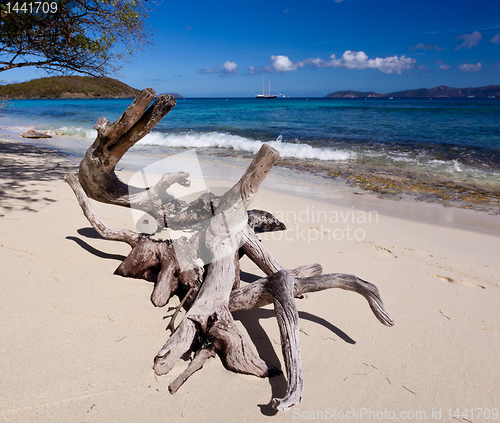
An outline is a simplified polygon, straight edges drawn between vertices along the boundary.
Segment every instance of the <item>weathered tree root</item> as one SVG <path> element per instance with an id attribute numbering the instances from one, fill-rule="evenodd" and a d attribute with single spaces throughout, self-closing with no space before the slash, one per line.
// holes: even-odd
<path id="1" fill-rule="evenodd" d="M 176 379 L 169 384 L 169 390 L 171 394 L 175 393 L 184 383 L 189 377 L 197 371 L 201 369 L 205 363 L 209 358 L 215 357 L 216 353 L 215 353 L 213 344 L 208 347 L 203 347 L 196 352 L 194 357 L 189 364 L 185 371 L 180 374 Z"/>
<path id="2" fill-rule="evenodd" d="M 353 275 L 333 273 L 334 274 L 315 275 L 307 277 L 298 277 L 294 278 L 293 294 L 295 298 L 302 298 L 303 294 L 335 288 L 356 292 L 364 297 L 368 302 L 375 316 L 380 322 L 386 326 L 393 326 L 394 322 L 385 308 L 376 286 Z M 251 310 L 265 306 L 272 303 L 272 298 L 269 292 L 271 281 L 266 277 L 231 292 L 229 306 L 231 312 Z"/>
<path id="3" fill-rule="evenodd" d="M 96 140 L 88 150 L 80 165 L 79 172 L 80 183 L 87 194 L 91 198 L 105 203 L 128 207 L 132 205 L 138 209 L 149 211 L 150 193 L 145 189 L 132 189 L 126 184 L 119 180 L 114 171 L 117 164 L 129 148 L 149 133 L 154 126 L 175 106 L 176 100 L 172 96 L 162 95 L 157 98 L 153 89 L 144 89 L 116 122 L 111 123 L 103 117 L 98 120 L 94 127 L 98 133 Z M 179 176 L 166 175 L 167 184 L 176 180 Z M 158 183 L 164 185 L 165 179 Z M 148 105 L 154 100 L 152 107 Z M 134 195 L 129 194 L 135 191 Z"/>
<path id="4" fill-rule="evenodd" d="M 226 368 L 235 372 L 265 377 L 281 372 L 264 362 L 256 353 L 234 320 L 231 312 L 254 309 L 273 303 L 278 322 L 288 384 L 285 397 L 272 399 L 273 407 L 284 412 L 302 399 L 303 379 L 299 340 L 298 313 L 294 298 L 301 298 L 304 293 L 336 288 L 357 292 L 365 297 L 378 320 L 385 325 L 392 326 L 393 322 L 386 310 L 375 286 L 352 275 L 338 274 L 322 275 L 322 267 L 317 264 L 286 270 L 267 250 L 254 233 L 259 231 L 284 230 L 285 226 L 266 211 L 248 211 L 248 207 L 258 188 L 278 157 L 277 151 L 266 145 L 262 146 L 240 181 L 221 197 L 205 194 L 188 204 L 166 193 L 166 189 L 175 183 L 188 186 L 189 175 L 183 172 L 165 174 L 155 186 L 143 189 L 128 186 L 119 180 L 114 171 L 116 164 L 132 145 L 147 134 L 176 103 L 171 96 L 161 96 L 149 107 L 156 94 L 150 88 L 142 92 L 118 120 L 112 124 L 102 117 L 95 125 L 99 135 L 80 164 L 79 177 L 69 173 L 65 179 L 73 190 L 85 216 L 97 232 L 104 238 L 128 243 L 133 249 L 114 273 L 122 276 L 144 279 L 155 283 L 151 299 L 154 306 L 165 306 L 174 294 L 182 299 L 168 326 L 172 334 L 154 360 L 154 372 L 159 375 L 167 374 L 181 357 L 193 357 L 185 371 L 170 384 L 169 389 L 172 394 L 211 357 L 218 355 Z M 103 223 L 92 207 L 88 197 L 107 203 L 140 209 L 152 215 L 161 227 L 198 230 L 191 238 L 158 241 L 133 231 L 112 229 Z M 245 253 L 268 276 L 240 288 L 239 258 Z M 187 311 L 176 329 L 174 322 L 181 306 Z"/>

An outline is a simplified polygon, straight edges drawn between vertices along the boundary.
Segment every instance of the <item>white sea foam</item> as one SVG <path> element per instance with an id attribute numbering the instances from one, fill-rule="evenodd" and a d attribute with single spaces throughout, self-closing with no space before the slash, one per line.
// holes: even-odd
<path id="1" fill-rule="evenodd" d="M 433 173 L 440 173 L 453 174 L 460 173 L 462 174 L 467 173 L 469 177 L 478 178 L 483 178 L 485 177 L 481 170 L 461 163 L 456 159 L 452 159 L 446 160 L 430 158 L 428 154 L 419 154 L 415 156 L 403 151 L 388 151 L 367 150 L 358 153 L 358 159 L 371 161 L 375 161 L 379 163 L 394 164 L 402 165 L 411 168 L 418 168 L 425 171 L 426 170 Z"/>
<path id="2" fill-rule="evenodd" d="M 165 134 L 157 132 L 152 132 L 139 142 L 138 145 L 149 146 L 179 147 L 188 148 L 225 148 L 240 151 L 257 152 L 264 142 L 261 141 L 251 140 L 245 137 L 217 132 L 201 133 L 192 132 L 181 134 Z M 280 152 L 280 157 L 285 157 L 303 159 L 332 160 L 346 160 L 356 158 L 356 153 L 340 149 L 313 147 L 306 144 L 283 142 L 281 135 L 274 141 L 266 142 L 271 146 Z"/>
<path id="3" fill-rule="evenodd" d="M 95 129 L 86 127 L 68 126 L 62 126 L 55 130 L 51 131 L 56 134 L 61 134 L 78 137 L 83 138 L 87 140 L 95 140 L 97 136 L 97 132 Z"/>
<path id="4" fill-rule="evenodd" d="M 97 131 L 90 127 L 70 126 L 72 125 L 64 126 L 59 126 L 55 127 L 50 125 L 38 124 L 26 125 L 12 124 L 10 125 L 3 125 L 4 128 L 13 132 L 19 133 L 23 133 L 29 130 L 36 130 L 42 132 L 48 133 L 50 135 L 66 135 L 72 137 L 82 138 L 86 140 L 95 140 L 97 135 Z"/>
<path id="5" fill-rule="evenodd" d="M 1 128 L 17 133 L 23 133 L 28 131 L 29 130 L 33 130 L 34 126 L 13 125 L 12 125 L 6 125 Z"/>

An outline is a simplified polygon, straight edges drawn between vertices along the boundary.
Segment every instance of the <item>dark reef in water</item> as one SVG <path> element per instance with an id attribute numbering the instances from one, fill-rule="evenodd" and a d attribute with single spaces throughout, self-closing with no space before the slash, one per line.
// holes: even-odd
<path id="1" fill-rule="evenodd" d="M 306 171 L 326 177 L 344 181 L 353 187 L 359 188 L 366 192 L 376 193 L 378 197 L 397 200 L 405 198 L 405 199 L 439 204 L 450 207 L 456 207 L 485 212 L 492 214 L 500 214 L 500 185 L 457 178 L 456 176 L 398 169 L 397 167 L 365 165 L 361 163 L 339 163 L 319 164 L 301 160 L 301 161 L 282 159 L 277 164 L 302 171 Z"/>
<path id="2" fill-rule="evenodd" d="M 319 176 L 343 182 L 358 190 L 356 194 L 374 194 L 381 198 L 396 200 L 405 200 L 440 204 L 447 207 L 454 207 L 473 210 L 495 215 L 500 215 L 500 184 L 494 184 L 450 174 L 436 173 L 387 165 L 377 165 L 355 161 L 324 161 L 305 159 L 279 158 L 275 165 L 301 172 L 306 172 Z M 253 158 L 253 153 L 240 151 L 205 149 L 198 152 L 209 156 L 228 157 Z"/>

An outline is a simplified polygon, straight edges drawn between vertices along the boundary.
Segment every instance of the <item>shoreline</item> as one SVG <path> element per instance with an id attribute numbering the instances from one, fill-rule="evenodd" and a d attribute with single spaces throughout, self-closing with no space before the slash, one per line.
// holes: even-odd
<path id="1" fill-rule="evenodd" d="M 453 227 L 485 233 L 492 233 L 500 237 L 500 219 L 498 214 L 480 210 L 470 210 L 452 205 L 420 201 L 408 196 L 397 199 L 381 198 L 372 192 L 360 190 L 342 180 L 326 179 L 322 176 L 288 167 L 282 163 L 277 163 L 268 177 L 264 181 L 263 188 L 306 199 L 355 208 L 366 211 L 374 209 L 383 214 L 390 216 Z M 237 181 L 250 162 L 252 155 L 247 153 L 239 156 L 225 157 L 226 161 L 221 161 L 219 157 L 197 155 L 204 176 L 208 179 Z M 77 167 L 84 153 L 78 150 L 70 154 L 55 147 L 51 148 L 47 145 L 52 141 L 57 145 L 64 145 L 63 137 L 55 135 L 49 140 L 29 140 L 12 131 L 0 128 L 0 140 L 7 140 L 56 152 Z M 130 174 L 166 157 L 148 152 L 130 150 L 122 159 L 117 174 L 122 171 Z"/>
<path id="2" fill-rule="evenodd" d="M 287 157 L 285 153 L 284 157 L 280 157 L 274 167 L 274 172 L 287 175 L 295 180 L 305 180 L 332 189 L 363 196 L 369 196 L 396 201 L 404 201 L 417 204 L 440 204 L 446 207 L 472 210 L 500 216 L 500 185 L 495 172 L 479 177 L 475 168 L 462 168 L 455 162 L 434 165 L 445 167 L 440 170 L 434 170 L 418 163 L 406 164 L 404 160 L 377 164 L 377 159 L 367 157 L 363 159 L 355 158 L 324 161 L 319 159 L 295 158 Z M 53 138 L 45 141 L 41 140 L 32 143 L 62 151 L 78 162 L 85 152 L 91 140 L 49 131 Z M 229 148 L 204 147 L 196 148 L 200 160 L 217 163 L 226 161 L 229 166 L 240 165 L 254 157 L 251 152 L 225 146 Z M 191 149 L 154 146 L 139 144 L 128 151 L 128 156 L 135 154 L 143 166 L 169 155 L 178 154 Z M 295 148 L 292 143 L 283 143 L 269 142 L 277 148 Z M 153 132 L 152 143 L 157 138 L 163 136 L 161 132 Z M 461 170 L 451 170 L 450 166 Z"/>

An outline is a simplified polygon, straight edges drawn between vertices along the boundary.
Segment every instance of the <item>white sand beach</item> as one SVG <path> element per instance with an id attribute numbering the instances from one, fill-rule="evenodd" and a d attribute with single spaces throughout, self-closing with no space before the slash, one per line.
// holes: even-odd
<path id="1" fill-rule="evenodd" d="M 168 383 L 188 365 L 181 361 L 168 376 L 154 377 L 153 358 L 166 341 L 167 310 L 155 308 L 150 302 L 152 284 L 142 280 L 128 279 L 112 274 L 131 249 L 126 244 L 104 240 L 97 235 L 83 215 L 71 189 L 63 182 L 64 173 L 77 167 L 56 152 L 17 142 L 16 136 L 0 138 L 0 316 L 0 422 L 242 422 L 314 420 L 347 421 L 496 421 L 500 404 L 500 306 L 500 217 L 464 210 L 454 210 L 435 205 L 421 206 L 333 193 L 329 202 L 300 197 L 269 189 L 281 186 L 271 173 L 250 207 L 268 210 L 286 223 L 288 231 L 259 235 L 270 252 L 288 268 L 319 262 L 326 273 L 349 273 L 376 284 L 395 325 L 387 328 L 377 321 L 364 298 L 352 292 L 331 290 L 310 294 L 297 302 L 301 327 L 300 340 L 305 384 L 303 401 L 286 413 L 278 413 L 270 406 L 271 397 L 285 394 L 285 376 L 264 379 L 230 373 L 217 358 L 210 360 L 173 395 L 168 392 Z M 261 358 L 284 369 L 278 329 L 272 306 L 236 314 L 237 323 L 247 332 Z M 113 227 L 133 228 L 130 211 L 93 202 L 101 217 Z M 246 279 L 262 273 L 246 258 L 241 264 Z"/>

